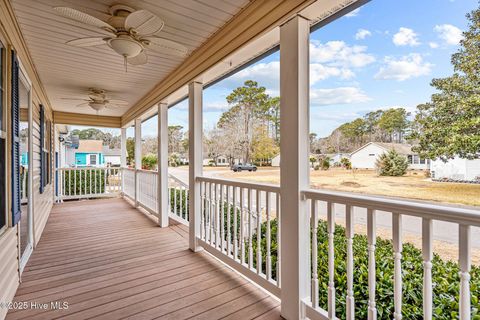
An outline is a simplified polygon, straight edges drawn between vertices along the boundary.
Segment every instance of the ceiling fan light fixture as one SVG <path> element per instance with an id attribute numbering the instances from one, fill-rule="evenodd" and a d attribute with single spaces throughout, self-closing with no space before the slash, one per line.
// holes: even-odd
<path id="1" fill-rule="evenodd" d="M 126 58 L 131 58 L 136 56 L 142 52 L 143 48 L 139 42 L 132 39 L 128 36 L 120 36 L 116 38 L 109 41 L 109 44 L 114 51 L 119 54 Z"/>
<path id="2" fill-rule="evenodd" d="M 99 102 L 91 101 L 93 102 L 89 102 L 88 105 L 95 110 L 98 111 L 102 110 L 105 106 L 105 103 L 103 102 Z"/>

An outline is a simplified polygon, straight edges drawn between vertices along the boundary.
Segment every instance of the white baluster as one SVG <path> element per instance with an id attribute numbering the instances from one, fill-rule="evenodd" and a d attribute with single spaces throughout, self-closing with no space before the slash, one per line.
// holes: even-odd
<path id="1" fill-rule="evenodd" d="M 74 173 L 74 188 L 75 196 L 77 196 L 77 187 L 76 189 L 77 183 L 77 177 L 76 179 L 77 175 L 77 171 L 75 168 Z"/>
<path id="2" fill-rule="evenodd" d="M 227 212 L 227 227 L 226 225 L 227 231 L 227 254 L 229 257 L 232 253 L 231 248 L 231 212 L 230 195 L 230 186 L 227 186 L 226 188 L 226 192 Z"/>
<path id="3" fill-rule="evenodd" d="M 311 220 L 310 222 L 312 230 L 311 242 L 312 264 L 312 272 L 311 278 L 312 283 L 311 286 L 312 294 L 311 292 L 312 302 L 312 307 L 316 309 L 319 305 L 319 301 L 318 293 L 319 295 L 318 272 L 318 246 L 317 242 L 318 226 L 318 218 L 317 201 L 312 199 L 311 202 L 311 209 L 310 216 Z"/>
<path id="4" fill-rule="evenodd" d="M 374 210 L 368 207 L 367 212 L 367 227 L 368 249 L 368 286 L 369 290 L 368 309 L 368 320 L 374 320 L 377 318 L 376 299 L 376 264 L 375 260 L 376 238 L 376 219 Z"/>
<path id="5" fill-rule="evenodd" d="M 256 190 L 256 205 L 257 227 L 257 244 L 256 248 L 257 254 L 256 259 L 257 257 L 256 265 L 257 263 L 257 274 L 263 273 L 262 272 L 262 262 L 261 241 L 261 225 L 262 221 L 261 202 L 261 192 L 258 190 Z"/>
<path id="6" fill-rule="evenodd" d="M 247 206 L 248 220 L 248 265 L 251 270 L 253 267 L 253 249 L 252 244 L 253 240 L 253 236 L 252 215 L 252 189 L 248 188 L 248 202 Z"/>
<path id="7" fill-rule="evenodd" d="M 329 272 L 328 293 L 328 314 L 330 319 L 335 319 L 335 286 L 334 277 L 335 273 L 334 256 L 334 238 L 335 224 L 334 203 L 327 203 L 327 222 L 328 244 L 328 268 Z"/>
<path id="8" fill-rule="evenodd" d="M 107 173 L 108 168 L 107 170 L 103 169 L 104 175 L 104 186 L 103 193 L 105 194 L 107 191 L 107 179 L 108 171 Z"/>
<path id="9" fill-rule="evenodd" d="M 213 246 L 215 233 L 214 226 L 215 220 L 214 222 L 215 212 L 215 199 L 216 195 L 215 194 L 216 184 L 211 183 L 213 184 L 210 184 L 210 198 L 209 196 L 210 202 L 210 218 L 209 216 L 210 224 L 210 245 L 212 245 Z"/>
<path id="10" fill-rule="evenodd" d="M 347 320 L 354 320 L 355 316 L 355 307 L 353 286 L 354 270 L 353 244 L 354 230 L 354 223 L 353 225 L 354 217 L 354 207 L 347 204 L 345 208 L 346 212 L 346 228 L 347 250 L 347 286 L 346 309 L 346 316 Z"/>
<path id="11" fill-rule="evenodd" d="M 237 187 L 234 186 L 232 191 L 233 193 L 233 233 L 233 250 L 234 260 L 238 259 L 238 235 L 237 233 L 238 227 L 237 220 L 238 222 L 237 205 Z"/>
<path id="12" fill-rule="evenodd" d="M 392 213 L 393 242 L 394 256 L 394 320 L 402 320 L 402 267 L 401 263 L 402 259 L 402 247 L 403 249 L 402 240 L 402 215 L 398 213 Z"/>
<path id="13" fill-rule="evenodd" d="M 280 199 L 280 195 L 279 193 L 275 193 L 276 197 L 276 205 L 277 227 L 277 263 L 276 268 L 277 284 L 280 288 L 281 286 L 281 216 Z"/>
<path id="14" fill-rule="evenodd" d="M 206 235 L 205 226 L 205 182 L 200 182 L 200 200 L 201 198 L 200 206 L 201 210 L 200 219 L 200 238 L 205 241 L 206 240 L 205 235 Z M 169 202 L 170 204 L 170 199 Z"/>
<path id="15" fill-rule="evenodd" d="M 266 220 L 267 224 L 266 229 L 266 251 L 267 249 L 266 256 L 266 272 L 267 280 L 271 280 L 272 276 L 271 250 L 271 220 L 270 216 L 271 206 L 270 202 L 271 200 L 271 193 L 267 191 L 266 196 Z"/>
<path id="16" fill-rule="evenodd" d="M 424 270 L 423 285 L 423 307 L 424 319 L 432 319 L 432 262 L 431 262 L 433 254 L 432 251 L 432 219 L 422 218 L 422 244 L 423 266 Z"/>
<path id="17" fill-rule="evenodd" d="M 220 185 L 220 241 L 221 241 L 220 245 L 222 253 L 226 252 L 225 251 L 225 201 L 224 197 L 225 189 L 225 185 L 221 184 L 223 185 Z"/>
<path id="18" fill-rule="evenodd" d="M 245 231 L 245 227 L 244 200 L 245 202 L 244 195 L 244 188 L 240 188 L 240 242 L 240 256 L 241 264 L 244 265 L 245 263 Z"/>
<path id="19" fill-rule="evenodd" d="M 215 202 L 216 206 L 215 215 L 214 220 L 215 218 L 215 225 L 214 223 L 215 229 L 215 246 L 218 250 L 220 247 L 220 199 L 219 190 L 221 185 L 217 184 L 215 186 Z"/>
<path id="20" fill-rule="evenodd" d="M 471 319 L 471 310 L 470 281 L 471 257 L 471 251 L 470 226 L 466 225 L 459 225 L 459 247 L 460 287 L 459 308 L 460 320 L 467 320 Z"/>

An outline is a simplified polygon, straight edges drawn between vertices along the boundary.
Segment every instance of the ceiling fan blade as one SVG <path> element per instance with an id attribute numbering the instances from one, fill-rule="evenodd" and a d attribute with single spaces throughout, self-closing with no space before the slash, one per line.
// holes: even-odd
<path id="1" fill-rule="evenodd" d="M 105 105 L 106 110 L 107 109 L 118 109 L 124 107 L 126 106 L 121 106 L 116 104 L 108 103 Z"/>
<path id="2" fill-rule="evenodd" d="M 132 65 L 142 65 L 147 63 L 148 59 L 146 54 L 145 51 L 141 52 L 141 53 L 134 57 L 130 58 L 127 59 L 127 62 Z"/>
<path id="3" fill-rule="evenodd" d="M 88 99 L 76 98 L 61 98 L 61 100 L 65 100 L 76 101 L 89 101 Z"/>
<path id="4" fill-rule="evenodd" d="M 125 21 L 125 29 L 128 30 L 132 29 L 138 34 L 143 36 L 147 36 L 152 35 L 162 30 L 164 26 L 164 22 L 157 16 L 149 11 L 145 10 L 138 10 L 128 15 Z"/>
<path id="5" fill-rule="evenodd" d="M 183 57 L 187 56 L 189 50 L 184 46 L 176 42 L 162 38 L 156 37 L 145 37 L 140 40 L 146 40 L 144 45 L 148 48 L 161 53 Z"/>
<path id="6" fill-rule="evenodd" d="M 109 103 L 121 106 L 125 106 L 129 104 L 129 102 L 122 100 L 112 99 L 108 99 Z"/>
<path id="7" fill-rule="evenodd" d="M 88 37 L 86 38 L 82 38 L 76 39 L 66 42 L 66 44 L 79 47 L 89 47 L 101 45 L 107 44 L 106 43 L 103 37 Z"/>
<path id="8" fill-rule="evenodd" d="M 107 23 L 95 17 L 88 14 L 72 8 L 68 7 L 54 7 L 53 9 L 61 15 L 65 17 L 82 23 L 100 28 L 107 31 L 115 33 L 116 31 L 114 27 Z"/>
<path id="9" fill-rule="evenodd" d="M 89 106 L 89 102 L 86 102 L 84 103 L 79 104 L 75 107 L 84 107 Z"/>

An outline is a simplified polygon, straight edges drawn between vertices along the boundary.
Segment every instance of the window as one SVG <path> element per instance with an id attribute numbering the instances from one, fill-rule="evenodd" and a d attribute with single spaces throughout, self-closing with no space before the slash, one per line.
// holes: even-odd
<path id="1" fill-rule="evenodd" d="M 44 189 L 51 181 L 51 162 L 52 164 L 51 153 L 52 144 L 51 135 L 51 122 L 46 120 L 45 115 L 45 109 L 43 105 L 40 105 L 40 144 L 41 148 L 40 167 L 40 193 L 43 193 Z"/>
<path id="2" fill-rule="evenodd" d="M 96 154 L 92 154 L 88 157 L 90 157 L 90 165 L 92 165 L 92 166 L 97 164 L 97 156 Z"/>
<path id="3" fill-rule="evenodd" d="M 4 122 L 3 101 L 3 69 L 4 49 L 2 44 L 0 41 L 0 230 L 6 225 L 7 219 L 6 192 L 6 160 L 6 141 L 5 143 L 6 133 L 3 127 Z"/>

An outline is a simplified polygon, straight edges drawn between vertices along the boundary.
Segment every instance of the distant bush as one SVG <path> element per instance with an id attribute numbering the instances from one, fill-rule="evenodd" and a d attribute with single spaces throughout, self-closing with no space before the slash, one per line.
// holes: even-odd
<path id="1" fill-rule="evenodd" d="M 326 158 L 321 159 L 321 163 L 320 163 L 322 171 L 323 170 L 328 170 L 330 167 L 330 160 L 327 156 Z"/>
<path id="2" fill-rule="evenodd" d="M 343 167 L 348 170 L 352 169 L 352 165 L 350 159 L 349 159 L 345 157 L 344 157 L 342 158 L 341 158 L 340 162 L 342 166 Z"/>
<path id="3" fill-rule="evenodd" d="M 142 157 L 142 168 L 148 170 L 154 170 L 157 164 L 157 156 L 154 154 L 148 154 Z"/>
<path id="4" fill-rule="evenodd" d="M 379 175 L 384 176 L 401 176 L 405 174 L 407 170 L 408 166 L 408 162 L 406 158 L 398 153 L 394 150 L 392 150 L 387 153 L 380 155 L 376 162 L 376 168 Z"/>

